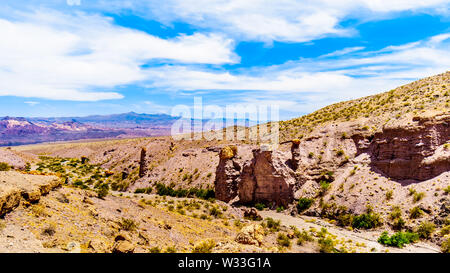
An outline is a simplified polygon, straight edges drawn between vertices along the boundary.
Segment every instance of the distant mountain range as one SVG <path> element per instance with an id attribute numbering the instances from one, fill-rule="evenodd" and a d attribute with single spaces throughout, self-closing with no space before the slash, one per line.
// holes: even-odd
<path id="1" fill-rule="evenodd" d="M 92 139 L 121 138 L 143 137 L 169 135 L 173 124 L 181 118 L 163 114 L 140 114 L 131 112 L 129 113 L 106 115 L 99 115 L 83 117 L 59 117 L 37 118 L 9 117 L 0 118 L 0 146 L 11 146 L 47 142 Z M 240 126 L 252 126 L 257 123 L 248 120 L 236 119 L 234 123 Z M 211 120 L 191 120 L 192 123 L 204 123 Z"/>

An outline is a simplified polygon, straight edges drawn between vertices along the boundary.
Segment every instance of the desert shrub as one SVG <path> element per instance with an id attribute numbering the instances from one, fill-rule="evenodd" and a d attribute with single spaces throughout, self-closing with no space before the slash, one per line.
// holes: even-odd
<path id="1" fill-rule="evenodd" d="M 137 227 L 137 226 L 136 222 L 132 219 L 122 218 L 120 222 L 119 223 L 120 228 L 127 231 L 134 231 Z"/>
<path id="2" fill-rule="evenodd" d="M 420 201 L 424 198 L 425 194 L 426 193 L 421 192 L 419 193 L 415 192 L 413 198 L 413 202 L 415 203 Z"/>
<path id="3" fill-rule="evenodd" d="M 187 190 L 188 189 L 175 189 L 171 186 L 166 186 L 162 183 L 158 183 L 156 186 L 156 190 L 158 195 L 162 196 L 181 197 L 195 197 L 207 200 L 212 199 L 215 197 L 215 193 L 213 189 L 203 189 L 191 188 Z"/>
<path id="4" fill-rule="evenodd" d="M 295 237 L 297 237 L 297 245 L 303 245 L 305 241 L 306 242 L 309 242 L 314 240 L 312 236 L 308 234 L 309 233 L 304 230 L 300 231 L 296 230 L 294 233 Z"/>
<path id="5" fill-rule="evenodd" d="M 331 253 L 335 252 L 335 243 L 332 238 L 328 237 L 326 238 L 320 238 L 318 241 L 319 246 L 320 248 L 320 252 L 323 253 Z"/>
<path id="6" fill-rule="evenodd" d="M 420 238 L 429 239 L 434 231 L 436 227 L 435 224 L 434 224 L 430 222 L 423 222 L 417 227 L 416 232 Z"/>
<path id="7" fill-rule="evenodd" d="M 215 217 L 217 218 L 221 216 L 222 214 L 221 210 L 218 208 L 214 206 L 209 210 L 209 213 L 210 215 Z"/>
<path id="8" fill-rule="evenodd" d="M 412 219 L 416 219 L 422 216 L 423 212 L 420 208 L 416 206 L 417 207 L 412 208 L 410 212 L 410 218 Z"/>
<path id="9" fill-rule="evenodd" d="M 402 214 L 401 208 L 398 206 L 394 206 L 392 209 L 392 210 L 389 216 L 393 220 L 400 218 Z"/>
<path id="10" fill-rule="evenodd" d="M 43 229 L 42 233 L 43 235 L 52 236 L 56 233 L 56 230 L 54 225 L 49 225 Z"/>
<path id="11" fill-rule="evenodd" d="M 445 226 L 441 229 L 440 234 L 443 236 L 450 234 L 450 225 L 447 225 Z"/>
<path id="12" fill-rule="evenodd" d="M 283 233 L 279 233 L 277 237 L 277 242 L 279 246 L 284 247 L 289 247 L 291 246 L 291 242 L 287 235 L 286 235 Z"/>
<path id="13" fill-rule="evenodd" d="M 391 190 L 387 192 L 386 195 L 386 200 L 391 200 L 393 196 L 393 191 Z"/>
<path id="14" fill-rule="evenodd" d="M 7 163 L 1 162 L 0 163 L 0 171 L 9 171 L 11 168 Z"/>
<path id="15" fill-rule="evenodd" d="M 297 204 L 297 208 L 299 212 L 302 212 L 310 208 L 311 206 L 314 202 L 314 200 L 310 198 L 300 198 Z"/>
<path id="16" fill-rule="evenodd" d="M 449 186 L 445 188 L 444 189 L 445 194 L 450 194 L 450 186 Z"/>
<path id="17" fill-rule="evenodd" d="M 213 248 L 216 246 L 215 240 L 209 239 L 207 240 L 202 241 L 194 246 L 193 253 L 211 253 Z"/>
<path id="18" fill-rule="evenodd" d="M 447 238 L 446 240 L 442 242 L 441 247 L 441 251 L 444 253 L 450 253 L 450 238 Z"/>
<path id="19" fill-rule="evenodd" d="M 176 253 L 177 249 L 175 247 L 171 246 L 170 246 L 166 248 L 165 253 Z"/>
<path id="20" fill-rule="evenodd" d="M 98 197 L 99 198 L 103 199 L 103 198 L 107 196 L 109 192 L 109 185 L 105 183 L 103 184 L 101 184 L 97 191 Z"/>
<path id="21" fill-rule="evenodd" d="M 148 188 L 140 188 L 136 189 L 134 193 L 139 194 L 147 194 L 151 193 L 153 189 L 150 187 L 146 187 Z"/>
<path id="22" fill-rule="evenodd" d="M 280 228 L 280 222 L 279 220 L 275 220 L 269 217 L 269 218 L 264 219 L 266 220 L 266 225 L 269 230 L 273 232 L 278 231 Z"/>
<path id="23" fill-rule="evenodd" d="M 161 253 L 161 249 L 158 247 L 153 247 L 149 249 L 149 252 L 152 253 Z"/>
<path id="24" fill-rule="evenodd" d="M 395 219 L 393 223 L 392 224 L 392 228 L 395 230 L 401 230 L 405 227 L 406 223 L 403 219 L 403 218 L 400 217 L 400 218 Z"/>
<path id="25" fill-rule="evenodd" d="M 321 195 L 325 194 L 327 192 L 330 187 L 331 183 L 330 182 L 324 181 L 323 180 L 319 182 L 320 186 L 321 191 L 320 189 L 320 191 Z"/>
<path id="26" fill-rule="evenodd" d="M 260 211 L 265 209 L 266 205 L 265 207 L 265 204 L 261 203 L 257 203 L 256 205 L 255 203 L 255 207 L 257 210 L 261 210 Z"/>
<path id="27" fill-rule="evenodd" d="M 354 216 L 353 220 L 352 225 L 353 228 L 364 229 L 369 229 L 374 228 L 381 225 L 382 223 L 379 214 L 373 212 L 372 208 L 368 208 L 366 213 L 360 215 Z"/>
<path id="28" fill-rule="evenodd" d="M 280 206 L 276 208 L 276 210 L 277 212 L 281 212 L 285 210 L 284 206 Z"/>
<path id="29" fill-rule="evenodd" d="M 419 237 L 419 235 L 415 233 L 409 232 L 398 232 L 389 237 L 388 233 L 385 230 L 379 238 L 378 241 L 381 244 L 389 246 L 393 246 L 401 248 L 408 244 L 418 241 Z"/>

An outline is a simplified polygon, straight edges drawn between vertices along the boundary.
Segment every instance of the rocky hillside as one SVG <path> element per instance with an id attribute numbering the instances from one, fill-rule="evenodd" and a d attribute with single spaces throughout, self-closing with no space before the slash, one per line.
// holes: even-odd
<path id="1" fill-rule="evenodd" d="M 449 112 L 450 110 L 450 72 L 448 72 L 420 80 L 414 82 L 383 93 L 354 100 L 337 103 L 323 108 L 310 114 L 291 120 L 280 122 L 280 128 L 282 135 L 282 140 L 287 140 L 297 138 L 308 135 L 313 129 L 327 124 L 354 121 L 361 124 L 361 128 L 365 126 L 372 128 L 379 129 L 389 123 L 394 123 L 397 121 L 407 124 L 407 120 L 415 116 L 427 113 L 435 114 Z"/>
<path id="2" fill-rule="evenodd" d="M 44 173 L 56 171 L 67 177 L 67 186 L 88 190 L 100 190 L 105 184 L 113 191 L 131 195 L 136 194 L 148 197 L 161 195 L 173 198 L 192 198 L 207 199 L 213 195 L 229 207 L 252 206 L 264 211 L 260 213 L 297 225 L 301 219 L 325 219 L 329 228 L 356 230 L 372 238 L 376 250 L 380 246 L 376 241 L 383 231 L 392 233 L 401 231 L 420 238 L 421 242 L 449 252 L 450 210 L 450 115 L 449 100 L 450 72 L 418 81 L 378 95 L 332 105 L 300 118 L 280 123 L 283 143 L 278 149 L 248 141 L 175 141 L 169 137 L 145 138 L 84 143 L 43 144 L 17 147 L 2 152 L 31 163 L 31 169 Z M 251 219 L 265 225 L 257 216 L 251 213 Z"/>

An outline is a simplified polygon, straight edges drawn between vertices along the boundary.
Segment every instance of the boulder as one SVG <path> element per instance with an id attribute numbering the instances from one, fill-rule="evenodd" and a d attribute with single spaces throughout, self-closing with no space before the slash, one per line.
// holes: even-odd
<path id="1" fill-rule="evenodd" d="M 255 208 L 247 208 L 249 209 L 244 209 L 244 216 L 245 218 L 257 221 L 262 220 L 262 217 L 260 216 Z"/>
<path id="2" fill-rule="evenodd" d="M 113 246 L 113 248 L 112 252 L 115 253 L 133 253 L 135 248 L 135 246 L 131 243 L 130 242 L 121 240 L 121 241 L 116 242 Z"/>
<path id="3" fill-rule="evenodd" d="M 240 232 L 236 235 L 235 241 L 242 244 L 254 245 L 261 246 L 263 242 L 264 238 L 264 230 L 262 226 L 258 224 L 251 224 L 242 228 Z"/>

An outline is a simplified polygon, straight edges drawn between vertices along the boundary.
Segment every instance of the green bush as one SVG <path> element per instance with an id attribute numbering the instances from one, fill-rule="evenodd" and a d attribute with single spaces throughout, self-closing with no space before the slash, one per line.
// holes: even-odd
<path id="1" fill-rule="evenodd" d="M 297 205 L 297 208 L 299 212 L 302 212 L 310 208 L 311 206 L 314 202 L 314 200 L 310 198 L 300 198 Z"/>
<path id="2" fill-rule="evenodd" d="M 153 189 L 150 187 L 146 187 L 148 188 L 140 188 L 136 189 L 134 193 L 139 194 L 147 194 L 151 193 Z"/>
<path id="3" fill-rule="evenodd" d="M 265 209 L 266 205 L 265 207 L 265 204 L 261 203 L 257 203 L 256 205 L 255 203 L 255 207 L 256 209 L 261 211 Z"/>
<path id="4" fill-rule="evenodd" d="M 103 199 L 103 198 L 107 196 L 109 192 L 109 185 L 107 184 L 101 184 L 97 191 L 98 197 L 99 198 Z"/>
<path id="5" fill-rule="evenodd" d="M 378 241 L 381 244 L 389 246 L 393 246 L 401 248 L 408 244 L 418 241 L 419 237 L 419 235 L 415 233 L 409 232 L 398 232 L 389 237 L 388 233 L 385 230 L 379 238 Z"/>
<path id="6" fill-rule="evenodd" d="M 379 214 L 375 213 L 369 208 L 365 214 L 358 215 L 353 218 L 352 226 L 353 228 L 362 229 L 369 229 L 374 228 L 381 225 L 382 223 Z"/>
<path id="7" fill-rule="evenodd" d="M 1 162 L 0 163 L 0 171 L 9 171 L 11 168 L 7 163 Z"/>

